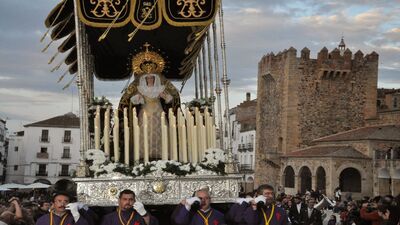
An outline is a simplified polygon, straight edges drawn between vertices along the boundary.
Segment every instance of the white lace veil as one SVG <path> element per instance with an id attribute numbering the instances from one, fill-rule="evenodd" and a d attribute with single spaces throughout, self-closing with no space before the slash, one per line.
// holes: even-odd
<path id="1" fill-rule="evenodd" d="M 162 83 L 161 82 L 159 76 L 156 74 L 147 74 L 141 76 L 139 82 L 138 91 L 143 95 L 147 97 L 154 98 L 159 97 L 160 93 L 164 92 L 165 86 L 160 84 Z M 147 86 L 146 77 L 149 77 L 152 76 L 155 78 L 154 81 L 154 86 Z"/>

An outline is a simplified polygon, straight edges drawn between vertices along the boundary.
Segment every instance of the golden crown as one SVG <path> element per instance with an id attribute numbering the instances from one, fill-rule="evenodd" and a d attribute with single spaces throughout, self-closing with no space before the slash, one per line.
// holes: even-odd
<path id="1" fill-rule="evenodd" d="M 161 55 L 154 51 L 150 51 L 149 49 L 150 45 L 146 42 L 143 46 L 145 47 L 145 51 L 139 53 L 132 57 L 132 68 L 135 75 L 139 75 L 152 73 L 157 74 L 161 74 L 164 69 L 165 65 L 165 61 Z"/>

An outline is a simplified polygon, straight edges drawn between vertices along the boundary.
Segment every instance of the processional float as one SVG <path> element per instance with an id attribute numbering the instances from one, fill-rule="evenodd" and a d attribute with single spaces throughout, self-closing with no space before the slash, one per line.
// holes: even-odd
<path id="1" fill-rule="evenodd" d="M 77 184 L 77 196 L 80 201 L 99 206 L 116 205 L 119 191 L 128 188 L 134 190 L 139 200 L 147 204 L 176 204 L 181 199 L 192 195 L 193 191 L 206 187 L 210 190 L 214 202 L 230 202 L 238 196 L 240 176 L 236 174 L 236 169 L 232 154 L 229 116 L 226 116 L 223 124 L 221 95 L 224 91 L 224 108 L 229 109 L 228 87 L 230 82 L 227 76 L 222 4 L 220 0 L 62 0 L 50 13 L 45 21 L 48 30 L 41 41 L 49 34 L 51 40 L 42 51 L 47 51 L 54 41 L 63 40 L 49 64 L 55 62 L 59 53 L 68 53 L 51 71 L 58 71 L 64 62 L 68 67 L 60 78 L 59 83 L 69 72 L 72 76 L 66 87 L 76 81 L 79 93 L 80 119 L 80 163 L 74 180 Z M 125 89 L 118 106 L 114 107 L 106 102 L 98 102 L 94 97 L 93 75 L 102 80 L 111 80 L 134 79 Z M 182 108 L 180 100 L 180 92 L 190 78 L 195 80 L 194 103 Z M 170 81 L 179 81 L 183 84 L 179 91 Z M 223 140 L 225 129 L 227 136 L 227 145 Z"/>

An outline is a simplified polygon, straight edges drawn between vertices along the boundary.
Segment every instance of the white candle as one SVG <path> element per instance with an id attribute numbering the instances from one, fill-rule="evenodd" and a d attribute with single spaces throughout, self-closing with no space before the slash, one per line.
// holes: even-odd
<path id="1" fill-rule="evenodd" d="M 97 105 L 96 110 L 94 122 L 95 144 L 95 149 L 100 149 L 100 107 L 101 106 Z"/>
<path id="2" fill-rule="evenodd" d="M 193 142 L 192 145 L 192 161 L 193 163 L 197 163 L 198 162 L 198 158 L 197 143 L 197 127 L 195 126 L 193 126 L 192 135 L 193 135 L 192 142 Z"/>
<path id="3" fill-rule="evenodd" d="M 139 138 L 140 129 L 138 124 L 138 120 L 136 110 L 136 108 L 133 108 L 132 124 L 134 133 L 133 135 L 134 137 L 134 163 L 137 165 L 140 159 L 139 150 L 140 143 Z"/>
<path id="4" fill-rule="evenodd" d="M 115 162 L 119 162 L 119 123 L 118 112 L 118 108 L 116 108 L 114 112 L 114 120 L 113 135 L 114 153 L 114 160 Z"/>
<path id="5" fill-rule="evenodd" d="M 178 161 L 178 157 L 177 144 L 177 133 L 176 126 L 174 123 L 172 126 L 172 141 L 173 145 L 172 143 L 173 148 L 172 151 L 172 160 Z"/>
<path id="6" fill-rule="evenodd" d="M 110 154 L 110 135 L 109 137 L 110 129 L 110 106 L 107 106 L 106 113 L 105 111 L 104 128 L 104 137 L 103 135 L 104 141 L 104 149 L 106 157 L 109 158 Z"/>
<path id="7" fill-rule="evenodd" d="M 182 159 L 183 155 L 182 150 L 183 146 L 182 137 L 183 129 L 182 131 L 183 119 L 182 121 L 183 117 L 180 109 L 178 109 L 178 137 L 177 135 L 178 139 L 179 148 L 178 150 L 178 154 L 177 154 L 179 159 Z"/>
<path id="8" fill-rule="evenodd" d="M 167 138 L 167 129 L 165 123 L 165 114 L 163 111 L 161 114 L 161 135 L 162 153 L 162 160 L 168 160 L 168 155 Z"/>
<path id="9" fill-rule="evenodd" d="M 182 154 L 182 162 L 186 163 L 187 162 L 188 162 L 187 150 L 186 133 L 186 127 L 184 123 L 181 128 L 182 132 L 183 131 L 180 139 L 182 140 L 181 150 Z"/>
<path id="10" fill-rule="evenodd" d="M 148 163 L 149 161 L 149 153 L 148 136 L 148 130 L 147 115 L 145 111 L 143 114 L 143 132 L 144 138 L 143 136 L 144 144 L 144 163 Z"/>
<path id="11" fill-rule="evenodd" d="M 186 108 L 186 114 L 187 128 L 187 132 L 188 154 L 188 158 L 191 162 L 192 158 L 192 129 L 193 125 L 191 121 L 191 117 L 192 117 L 190 112 L 188 108 Z"/>
<path id="12" fill-rule="evenodd" d="M 200 162 L 204 157 L 205 152 L 206 148 L 206 129 L 204 125 L 201 125 L 201 138 L 202 142 L 201 145 L 202 149 L 200 157 L 199 156 Z"/>
<path id="13" fill-rule="evenodd" d="M 130 148 L 129 139 L 129 134 L 128 117 L 127 108 L 124 108 L 124 116 L 123 120 L 124 124 L 124 158 L 125 164 L 129 166 L 129 146 Z"/>
<path id="14" fill-rule="evenodd" d="M 211 134 L 210 119 L 210 115 L 208 111 L 208 107 L 205 108 L 205 114 L 204 112 L 205 118 L 205 126 L 206 132 L 205 130 L 206 145 L 206 149 L 210 147 L 211 145 Z"/>

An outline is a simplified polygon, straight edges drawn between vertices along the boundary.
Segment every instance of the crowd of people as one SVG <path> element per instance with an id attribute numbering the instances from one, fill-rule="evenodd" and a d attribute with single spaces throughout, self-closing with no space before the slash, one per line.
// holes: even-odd
<path id="1" fill-rule="evenodd" d="M 212 206 L 211 194 L 207 188 L 196 191 L 193 196 L 182 200 L 176 207 L 168 220 L 157 218 L 140 202 L 136 200 L 135 193 L 131 190 L 122 190 L 119 194 L 118 205 L 113 211 L 106 214 L 100 214 L 83 203 L 74 202 L 74 197 L 67 192 L 61 191 L 55 191 L 50 195 L 46 196 L 42 195 L 34 197 L 24 196 L 8 196 L 7 199 L 3 198 L 0 203 L 0 225 L 129 225 L 156 225 L 160 224 L 189 225 L 221 225 L 225 224 L 238 225 L 399 225 L 400 209 L 400 195 L 396 197 L 387 195 L 370 198 L 365 197 L 361 200 L 355 201 L 350 198 L 331 200 L 321 194 L 314 192 L 308 192 L 303 195 L 298 194 L 293 196 L 282 193 L 276 194 L 272 186 L 265 184 L 253 192 L 238 198 L 234 204 L 229 205 L 229 209 L 220 211 Z"/>

